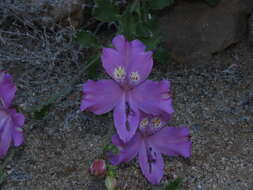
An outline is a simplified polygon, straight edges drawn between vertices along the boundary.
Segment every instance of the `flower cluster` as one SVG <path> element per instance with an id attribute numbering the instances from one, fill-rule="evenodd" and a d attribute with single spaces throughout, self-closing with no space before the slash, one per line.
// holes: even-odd
<path id="1" fill-rule="evenodd" d="M 120 153 L 117 155 L 110 154 L 109 158 L 110 158 L 112 164 L 117 165 L 123 162 L 127 162 L 129 161 L 138 155 L 139 164 L 144 175 L 152 184 L 159 184 L 163 174 L 164 163 L 162 157 L 162 153 L 171 156 L 175 156 L 180 155 L 184 157 L 189 157 L 191 154 L 191 143 L 189 137 L 189 132 L 188 128 L 184 127 L 179 128 L 173 127 L 164 127 L 166 119 L 161 116 L 154 116 L 143 114 L 140 124 L 139 129 L 131 140 L 125 143 L 120 139 L 118 135 L 114 135 L 112 138 L 112 143 L 120 149 Z"/>
<path id="2" fill-rule="evenodd" d="M 11 105 L 14 98 L 15 97 L 16 87 L 12 80 L 12 77 L 8 74 L 2 71 L 0 71 L 0 158 L 4 157 L 8 151 L 9 147 L 12 145 L 17 146 L 15 147 L 20 146 L 23 142 L 23 137 L 22 128 L 24 124 L 25 119 L 23 114 L 19 113 L 13 108 L 11 108 Z"/>
<path id="3" fill-rule="evenodd" d="M 153 184 L 158 184 L 163 176 L 163 170 L 164 164 L 161 154 L 166 154 L 172 156 L 181 155 L 189 158 L 191 150 L 191 143 L 189 137 L 189 130 L 186 128 L 164 127 L 165 122 L 169 120 L 174 111 L 172 107 L 172 99 L 170 91 L 170 82 L 166 80 L 158 82 L 147 79 L 153 67 L 152 51 L 145 51 L 146 47 L 139 40 L 127 41 L 122 35 L 118 35 L 112 41 L 113 48 L 103 48 L 102 58 L 102 63 L 105 70 L 112 79 L 111 80 L 87 81 L 83 86 L 83 97 L 80 108 L 82 111 L 87 110 L 99 115 L 113 110 L 114 124 L 118 135 L 113 136 L 112 141 L 121 151 L 118 155 L 110 155 L 111 162 L 115 165 L 131 160 L 137 155 L 144 176 Z"/>

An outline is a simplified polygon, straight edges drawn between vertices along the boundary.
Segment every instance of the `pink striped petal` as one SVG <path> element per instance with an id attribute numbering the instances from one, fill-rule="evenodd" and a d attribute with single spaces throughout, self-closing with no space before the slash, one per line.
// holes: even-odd
<path id="1" fill-rule="evenodd" d="M 144 143 L 143 142 L 139 151 L 139 157 L 138 155 L 139 160 L 139 164 L 141 168 L 142 172 L 149 182 L 153 184 L 159 184 L 164 172 L 164 162 L 162 156 L 159 151 L 155 150 L 155 148 L 150 145 L 148 145 Z M 148 155 L 149 148 L 152 149 L 152 153 L 149 153 Z"/>
<path id="2" fill-rule="evenodd" d="M 127 162 L 133 159 L 137 154 L 139 150 L 139 148 L 142 143 L 139 132 L 138 134 L 137 132 L 134 137 L 129 142 L 124 144 L 123 142 L 119 143 L 123 146 L 121 146 L 121 150 L 119 154 L 115 155 L 111 154 L 109 157 L 110 162 L 114 165 L 117 165 L 123 162 Z M 115 144 L 117 146 L 118 144 L 117 143 L 121 141 L 121 140 L 118 135 L 117 137 L 114 137 L 114 142 L 118 142 Z"/>
<path id="3" fill-rule="evenodd" d="M 96 81 L 88 80 L 83 86 L 83 98 L 80 107 L 81 111 L 87 110 L 99 115 L 99 114 L 103 114 L 108 112 L 112 110 L 117 104 L 120 100 L 123 95 L 123 92 L 117 83 L 116 83 L 112 80 L 102 80 Z"/>
<path id="4" fill-rule="evenodd" d="M 157 115 L 163 114 L 167 114 L 171 115 L 174 111 L 172 107 L 172 99 L 170 95 L 170 85 L 169 81 L 165 80 L 161 81 L 162 82 L 157 82 L 149 80 L 146 80 L 141 84 L 133 89 L 130 93 L 129 97 L 134 104 L 142 111 L 148 114 Z"/>
<path id="5" fill-rule="evenodd" d="M 191 147 L 192 145 L 189 136 L 189 129 L 184 127 L 184 128 L 169 127 L 165 127 L 158 132 L 154 135 L 149 138 L 149 142 L 158 150 L 162 153 L 171 156 L 175 156 L 180 155 L 184 157 L 190 157 L 191 153 Z"/>

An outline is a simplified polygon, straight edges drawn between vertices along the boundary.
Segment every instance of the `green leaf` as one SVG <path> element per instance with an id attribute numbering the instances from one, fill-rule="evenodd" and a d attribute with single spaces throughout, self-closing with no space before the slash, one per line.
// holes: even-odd
<path id="1" fill-rule="evenodd" d="M 141 12 L 140 11 L 140 1 L 138 0 L 134 0 L 136 1 L 132 1 L 134 2 L 130 4 L 129 7 L 129 12 L 132 13 L 137 13 L 140 17 Z"/>
<path id="2" fill-rule="evenodd" d="M 115 166 L 108 164 L 107 167 L 107 175 L 109 176 L 116 177 L 117 175 L 117 171 L 118 167 L 116 166 Z"/>
<path id="3" fill-rule="evenodd" d="M 168 49 L 161 47 L 157 48 L 157 49 L 154 54 L 154 59 L 161 64 L 167 64 L 171 59 L 169 58 L 171 58 L 169 53 L 168 50 Z"/>
<path id="4" fill-rule="evenodd" d="M 89 79 L 93 79 L 97 78 L 99 71 L 99 70 L 101 67 L 100 61 L 98 60 L 97 60 L 94 62 L 93 63 L 88 69 L 88 74 L 87 74 Z M 92 57 L 93 58 L 96 56 Z"/>
<path id="5" fill-rule="evenodd" d="M 213 7 L 217 5 L 220 1 L 221 0 L 204 0 L 208 5 Z"/>
<path id="6" fill-rule="evenodd" d="M 160 45 L 161 41 L 161 39 L 159 35 L 158 37 L 158 33 L 152 33 L 152 37 L 146 38 L 140 38 L 142 42 L 146 45 L 149 50 L 154 50 Z"/>
<path id="7" fill-rule="evenodd" d="M 179 178 L 170 183 L 165 185 L 164 189 L 167 190 L 179 190 L 181 188 L 182 180 L 183 179 Z"/>
<path id="8" fill-rule="evenodd" d="M 51 106 L 51 104 L 47 104 L 49 105 L 44 105 L 41 109 L 32 113 L 32 118 L 36 120 L 40 120 L 44 118 L 49 112 L 49 110 Z"/>
<path id="9" fill-rule="evenodd" d="M 115 5 L 114 4 L 114 3 L 109 0 L 95 0 L 95 6 L 92 13 L 94 17 L 103 22 L 109 22 L 116 21 L 118 17 L 119 11 Z"/>
<path id="10" fill-rule="evenodd" d="M 51 106 L 52 105 L 56 102 L 60 100 L 60 99 L 64 97 L 71 92 L 71 88 L 67 87 L 69 88 L 64 88 L 60 90 L 60 91 L 53 95 L 46 101 L 39 105 L 35 105 L 30 108 L 30 112 L 32 112 L 32 118 L 35 119 L 41 119 L 49 113 L 49 110 Z"/>
<path id="11" fill-rule="evenodd" d="M 152 188 L 152 190 L 164 190 L 164 187 L 161 185 L 153 185 Z"/>
<path id="12" fill-rule="evenodd" d="M 0 170 L 0 185 L 4 182 L 5 178 L 5 176 L 3 170 Z"/>
<path id="13" fill-rule="evenodd" d="M 94 48 L 98 48 L 99 46 L 99 45 L 95 36 L 91 32 L 87 31 L 79 31 L 78 33 L 77 31 L 76 38 L 77 42 L 79 43 L 82 48 L 89 48 L 93 47 Z"/>
<path id="14" fill-rule="evenodd" d="M 113 144 L 107 144 L 109 145 L 105 145 L 103 149 L 104 152 L 111 152 L 115 154 L 117 154 L 119 151 L 117 147 Z"/>
<path id="15" fill-rule="evenodd" d="M 161 9 L 165 8 L 174 4 L 175 0 L 149 0 L 149 5 L 150 7 L 148 8 L 153 9 Z"/>
<path id="16" fill-rule="evenodd" d="M 124 35 L 129 40 L 137 39 L 136 38 L 137 33 L 136 35 L 136 33 L 138 22 L 136 17 L 130 14 L 125 14 L 124 16 L 123 14 L 119 20 L 119 33 Z"/>

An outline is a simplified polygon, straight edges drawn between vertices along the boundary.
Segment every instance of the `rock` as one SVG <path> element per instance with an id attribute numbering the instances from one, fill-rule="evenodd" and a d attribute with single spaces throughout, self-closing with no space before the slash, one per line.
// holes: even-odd
<path id="1" fill-rule="evenodd" d="M 48 3 L 43 5 L 43 15 L 44 17 L 43 18 L 45 22 L 53 22 L 53 23 L 61 21 L 66 21 L 71 25 L 75 27 L 79 25 L 83 20 L 83 12 L 85 5 L 85 1 L 83 0 L 59 0 L 52 3 Z"/>
<path id="2" fill-rule="evenodd" d="M 85 0 L 27 0 L 25 3 L 23 2 L 22 8 L 19 14 L 20 16 L 25 17 L 30 17 L 32 21 L 41 24 L 51 25 L 56 23 L 60 23 L 66 25 L 71 25 L 75 27 L 81 24 L 84 16 Z M 16 7 L 21 7 L 18 2 L 17 4 L 16 2 Z"/>
<path id="3" fill-rule="evenodd" d="M 252 13 L 248 20 L 248 27 L 249 25 L 248 32 L 248 39 L 250 43 L 251 46 L 253 46 L 253 11 Z"/>
<path id="4" fill-rule="evenodd" d="M 247 32 L 247 18 L 251 10 L 250 6 L 253 7 L 252 1 L 246 0 L 222 0 L 217 6 L 213 8 L 200 1 L 180 1 L 164 15 L 159 18 L 159 23 L 166 45 L 169 49 L 172 56 L 176 61 L 186 63 L 199 62 L 204 60 L 210 58 L 212 54 L 221 51 L 238 42 L 244 37 Z"/>

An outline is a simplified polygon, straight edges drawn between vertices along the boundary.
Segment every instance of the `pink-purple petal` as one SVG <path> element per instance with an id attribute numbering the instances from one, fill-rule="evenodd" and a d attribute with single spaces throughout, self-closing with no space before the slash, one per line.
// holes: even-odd
<path id="1" fill-rule="evenodd" d="M 20 146 L 22 143 L 23 145 L 23 133 L 22 129 L 24 124 L 24 119 L 25 121 L 24 115 L 20 113 L 17 113 L 15 109 L 1 109 L 0 112 L 0 157 L 3 157 L 7 152 L 11 144 L 15 146 Z"/>
<path id="2" fill-rule="evenodd" d="M 130 140 L 134 135 L 138 126 L 139 125 L 135 125 L 134 121 L 131 120 L 131 116 L 128 116 L 132 114 L 133 114 L 131 110 L 129 114 L 126 113 L 128 108 L 127 108 L 125 96 L 122 97 L 122 98 L 116 106 L 115 106 L 113 114 L 114 120 L 114 124 L 118 134 L 122 141 L 126 142 Z M 128 117 L 130 117 L 130 124 L 128 121 L 127 123 Z"/>
<path id="3" fill-rule="evenodd" d="M 141 148 L 140 148 L 138 157 L 139 159 L 139 164 L 141 168 L 142 172 L 149 182 L 153 184 L 159 184 L 162 178 L 164 171 L 164 162 L 162 156 L 152 145 L 148 145 L 144 143 L 142 143 Z M 152 155 L 155 158 L 150 158 L 150 155 L 148 154 L 149 148 L 151 148 L 153 152 Z M 150 160 L 153 159 L 155 160 Z"/>
<path id="4" fill-rule="evenodd" d="M 12 101 L 14 98 L 16 91 L 16 87 L 12 80 L 12 76 L 8 74 L 3 73 L 5 72 L 0 71 L 0 98 L 1 102 L 5 108 L 7 108 L 11 105 Z"/>
<path id="5" fill-rule="evenodd" d="M 158 150 L 162 153 L 171 156 L 175 156 L 180 155 L 184 157 L 190 157 L 191 153 L 191 147 L 192 145 L 189 137 L 190 133 L 188 128 L 165 127 L 158 132 L 154 135 L 149 138 L 149 142 Z"/>
<path id="6" fill-rule="evenodd" d="M 144 52 L 146 48 L 146 47 L 141 41 L 137 40 L 134 40 L 130 42 L 131 46 L 133 50 L 133 51 L 138 52 Z"/>
<path id="7" fill-rule="evenodd" d="M 117 145 L 117 148 L 121 150 L 122 149 L 124 148 L 124 142 L 119 138 L 118 134 L 114 134 L 116 135 L 113 135 L 111 139 L 113 145 L 114 144 L 116 147 Z"/>
<path id="8" fill-rule="evenodd" d="M 139 110 L 133 102 L 130 101 L 132 100 L 128 100 L 128 101 L 130 108 L 130 112 L 128 114 L 128 122 L 129 126 L 133 132 L 134 133 L 135 133 L 139 125 L 140 117 L 140 112 Z"/>
<path id="9" fill-rule="evenodd" d="M 139 84 L 147 78 L 152 70 L 153 64 L 152 52 L 143 52 L 145 51 L 140 52 L 136 51 L 137 47 L 134 47 L 134 49 L 131 49 L 131 53 L 129 56 L 129 61 L 128 65 L 127 70 L 128 75 L 129 83 L 134 86 Z M 135 73 L 140 76 L 138 81 L 135 81 L 131 80 L 131 75 L 134 74 Z"/>
<path id="10" fill-rule="evenodd" d="M 118 35 L 114 37 L 112 41 L 112 44 L 116 50 L 122 53 L 123 52 L 124 52 L 128 45 L 128 43 L 124 36 L 122 35 Z"/>
<path id="11" fill-rule="evenodd" d="M 4 157 L 6 154 L 11 144 L 11 128 L 13 124 L 12 125 L 12 120 L 9 118 L 3 127 L 1 131 L 0 142 L 0 158 Z"/>
<path id="12" fill-rule="evenodd" d="M 3 129 L 5 125 L 9 119 L 9 115 L 2 109 L 0 109 L 0 134 Z"/>
<path id="13" fill-rule="evenodd" d="M 103 50 L 101 58 L 103 67 L 108 74 L 113 78 L 114 78 L 114 74 L 115 68 L 120 67 L 124 68 L 126 71 L 126 67 L 125 62 L 126 62 L 125 55 L 121 53 L 114 49 L 110 48 L 103 48 Z"/>
<path id="14" fill-rule="evenodd" d="M 19 113 L 17 113 L 15 109 L 12 109 L 8 112 L 11 114 L 14 125 L 13 124 L 12 137 L 14 146 L 19 146 L 24 143 L 22 142 L 24 141 L 22 129 L 24 124 L 25 118 L 23 114 Z"/>
<path id="15" fill-rule="evenodd" d="M 116 83 L 112 80 L 102 80 L 96 81 L 88 80 L 83 86 L 83 97 L 80 108 L 82 111 L 87 110 L 92 112 L 96 114 L 103 114 L 108 112 L 112 110 L 121 98 L 123 94 L 123 92 L 117 83 Z"/>
<path id="16" fill-rule="evenodd" d="M 129 84 L 132 86 L 135 86 L 139 84 L 147 78 L 151 71 L 153 66 L 153 61 L 152 52 L 150 51 L 145 52 L 146 47 L 145 46 L 141 41 L 137 40 L 132 40 L 134 41 L 129 42 L 128 57 L 127 71 Z M 134 74 L 137 78 L 139 80 L 132 80 L 132 74 Z"/>
<path id="17" fill-rule="evenodd" d="M 20 127 L 23 127 L 25 120 L 25 118 L 23 114 L 22 113 L 18 113 L 15 109 L 10 109 L 9 112 L 11 115 L 16 125 Z"/>
<path id="18" fill-rule="evenodd" d="M 158 82 L 153 81 L 149 80 L 146 80 L 141 84 L 133 89 L 129 94 L 130 98 L 139 109 L 146 113 L 154 115 L 157 115 L 165 113 L 171 115 L 174 111 L 172 107 L 172 99 L 170 96 L 170 85 L 169 81 L 165 80 Z"/>
<path id="19" fill-rule="evenodd" d="M 114 165 L 117 165 L 123 162 L 127 162 L 133 159 L 137 154 L 139 150 L 139 148 L 142 142 L 141 138 L 139 133 L 136 133 L 134 137 L 129 142 L 124 144 L 123 142 L 120 144 L 124 145 L 120 147 L 122 148 L 121 151 L 116 155 L 112 155 L 112 153 L 109 157 L 110 162 Z M 117 141 L 121 141 L 119 137 L 118 137 Z M 116 146 L 118 145 L 116 144 L 115 144 Z"/>
<path id="20" fill-rule="evenodd" d="M 16 129 L 15 128 L 12 134 L 13 144 L 16 148 L 17 147 L 23 144 L 24 141 L 23 132 Z"/>

